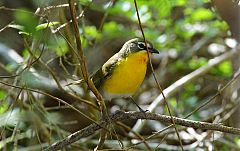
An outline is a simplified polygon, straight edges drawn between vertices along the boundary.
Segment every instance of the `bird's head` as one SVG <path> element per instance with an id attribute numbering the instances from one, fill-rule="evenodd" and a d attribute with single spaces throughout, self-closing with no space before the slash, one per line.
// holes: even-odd
<path id="1" fill-rule="evenodd" d="M 155 53 L 159 53 L 157 49 L 156 51 L 155 47 L 154 49 L 152 43 L 148 41 L 147 40 L 145 44 L 145 41 L 143 39 L 137 38 L 133 38 L 135 39 L 132 39 L 128 41 L 125 43 L 120 51 L 121 51 L 126 54 L 140 52 L 147 52 L 147 48 L 148 49 L 150 54 Z"/>

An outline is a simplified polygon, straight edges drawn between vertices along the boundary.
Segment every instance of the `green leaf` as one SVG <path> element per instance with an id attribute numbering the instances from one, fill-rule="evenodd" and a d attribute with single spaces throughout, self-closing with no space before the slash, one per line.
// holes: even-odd
<path id="1" fill-rule="evenodd" d="M 0 100 L 6 99 L 4 98 L 7 96 L 7 92 L 2 90 L 0 90 Z"/>
<path id="2" fill-rule="evenodd" d="M 112 38 L 122 36 L 131 34 L 130 33 L 130 32 L 120 24 L 117 24 L 116 22 L 110 21 L 112 22 L 108 22 L 104 24 L 103 28 L 103 32 L 104 36 L 107 36 L 107 38 Z"/>
<path id="3" fill-rule="evenodd" d="M 198 10 L 193 11 L 193 13 L 191 15 L 192 20 L 195 21 L 209 20 L 213 18 L 213 14 L 209 9 L 201 8 L 196 9 Z"/>
<path id="4" fill-rule="evenodd" d="M 24 32 L 29 33 L 35 33 L 36 31 L 35 29 L 38 23 L 38 20 L 34 13 L 33 13 L 30 11 L 24 8 L 21 8 L 20 7 L 21 11 L 16 11 L 14 15 L 15 17 L 16 23 L 19 25 L 24 27 Z"/>
<path id="5" fill-rule="evenodd" d="M 177 6 L 182 6 L 186 5 L 187 1 L 188 0 L 174 0 L 174 2 L 173 3 Z"/>
<path id="6" fill-rule="evenodd" d="M 0 116 L 3 112 L 4 113 L 8 110 L 9 104 L 5 101 L 0 103 L 1 104 L 0 107 Z"/>
<path id="7" fill-rule="evenodd" d="M 159 16 L 161 17 L 165 17 L 169 15 L 172 7 L 171 2 L 168 0 L 161 0 L 157 2 L 157 6 L 159 9 Z M 155 1 L 154 3 L 156 4 Z"/>
<path id="8" fill-rule="evenodd" d="M 177 106 L 177 102 L 176 98 L 172 98 L 170 99 L 170 103 L 175 109 Z"/>
<path id="9" fill-rule="evenodd" d="M 59 22 L 50 22 L 48 23 L 44 23 L 37 26 L 36 27 L 36 31 L 42 30 L 55 25 L 59 24 Z"/>
<path id="10" fill-rule="evenodd" d="M 95 26 L 88 26 L 86 27 L 85 28 L 85 34 L 89 37 L 87 38 L 93 39 L 101 37 L 100 36 L 99 32 L 98 31 Z"/>
<path id="11" fill-rule="evenodd" d="M 6 91 L 0 90 L 0 115 L 5 112 L 7 111 L 8 107 L 9 106 L 7 101 L 6 100 L 7 95 L 8 95 Z"/>
<path id="12" fill-rule="evenodd" d="M 22 56 L 26 59 L 30 56 L 29 51 L 28 52 L 27 48 L 25 48 L 22 53 Z"/>
<path id="13" fill-rule="evenodd" d="M 68 46 L 64 38 L 60 37 L 58 37 L 57 40 L 53 40 L 53 39 L 49 41 L 49 47 L 50 49 L 55 51 L 58 56 L 62 56 L 66 54 L 67 53 L 69 49 L 68 50 Z"/>
<path id="14" fill-rule="evenodd" d="M 206 64 L 207 63 L 207 59 L 202 57 L 198 58 L 194 58 L 189 61 L 189 67 L 194 70 L 195 69 L 196 69 Z"/>
<path id="15" fill-rule="evenodd" d="M 68 48 L 66 42 L 64 41 L 62 41 L 58 43 L 59 45 L 60 46 L 56 47 L 56 54 L 59 56 L 63 56 L 68 52 Z"/>
<path id="16" fill-rule="evenodd" d="M 235 137 L 234 140 L 235 144 L 239 147 L 240 147 L 240 141 L 239 137 Z"/>
<path id="17" fill-rule="evenodd" d="M 223 75 L 227 77 L 231 77 L 233 72 L 232 66 L 230 61 L 226 61 L 222 63 L 218 66 L 218 67 L 220 71 Z"/>

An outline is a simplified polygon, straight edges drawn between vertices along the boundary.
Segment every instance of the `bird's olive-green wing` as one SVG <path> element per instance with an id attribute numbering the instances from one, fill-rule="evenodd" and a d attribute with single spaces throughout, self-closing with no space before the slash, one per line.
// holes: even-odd
<path id="1" fill-rule="evenodd" d="M 121 58 L 118 54 L 116 54 L 108 60 L 96 73 L 92 75 L 92 79 L 97 89 L 99 89 L 107 78 L 111 75 L 117 63 Z"/>
<path id="2" fill-rule="evenodd" d="M 99 70 L 92 75 L 92 80 L 97 89 L 101 86 L 101 84 L 104 80 L 105 75 L 104 74 L 102 70 L 102 68 L 99 68 L 101 69 L 97 69 Z"/>

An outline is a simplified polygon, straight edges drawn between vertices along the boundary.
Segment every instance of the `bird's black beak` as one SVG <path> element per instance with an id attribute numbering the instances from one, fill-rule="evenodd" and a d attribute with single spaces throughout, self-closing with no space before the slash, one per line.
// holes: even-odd
<path id="1" fill-rule="evenodd" d="M 159 51 L 158 50 L 154 48 L 150 48 L 149 51 L 149 52 L 154 53 L 160 54 L 159 53 Z"/>

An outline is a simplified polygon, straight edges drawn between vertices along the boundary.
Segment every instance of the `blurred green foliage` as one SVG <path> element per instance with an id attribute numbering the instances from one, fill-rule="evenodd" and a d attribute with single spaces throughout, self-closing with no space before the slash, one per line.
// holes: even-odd
<path id="1" fill-rule="evenodd" d="M 225 43 L 224 39 L 230 36 L 227 23 L 221 20 L 219 16 L 211 5 L 211 0 L 137 0 L 138 7 L 145 36 L 162 54 L 166 53 L 169 56 L 156 59 L 158 63 L 156 70 L 160 82 L 165 88 L 187 74 L 207 64 L 209 60 L 215 57 L 216 55 L 208 51 L 210 43 L 215 43 L 224 45 L 226 49 L 218 54 L 226 52 L 229 48 Z M 64 7 L 60 8 L 52 8 L 46 14 L 36 15 L 34 13 L 38 7 L 43 8 L 50 6 L 61 5 L 59 1 L 33 1 L 28 2 L 32 3 L 33 7 L 22 6 L 12 13 L 14 22 L 8 25 L 9 28 L 13 29 L 19 33 L 22 37 L 6 36 L 2 39 L 12 44 L 17 42 L 22 44 L 18 49 L 27 63 L 31 57 L 29 50 L 24 42 L 28 42 L 30 47 L 37 48 L 33 50 L 35 55 L 43 55 L 42 60 L 53 69 L 59 79 L 66 80 L 71 75 L 77 75 L 79 72 L 79 65 L 74 64 L 73 58 L 76 57 L 77 50 L 73 36 L 74 32 L 70 27 L 71 23 L 69 23 L 70 17 L 69 10 Z M 142 37 L 139 27 L 133 0 L 118 0 L 113 3 L 109 1 L 104 2 L 87 0 L 77 1 L 77 13 L 79 14 L 85 9 L 85 15 L 78 20 L 81 34 L 82 45 L 86 56 L 91 56 L 86 60 L 93 63 L 94 66 L 101 66 L 100 59 L 105 60 L 109 58 L 108 54 L 117 52 L 111 48 L 118 49 L 123 45 L 117 41 L 128 39 L 135 37 Z M 29 129 L 33 130 L 32 135 L 40 141 L 37 130 L 48 129 L 51 136 L 51 142 L 64 137 L 67 132 L 58 127 L 68 127 L 63 124 L 59 111 L 50 113 L 42 106 L 45 98 L 35 100 L 33 96 L 25 99 L 31 102 L 29 106 L 25 104 L 23 109 L 16 108 L 9 110 L 9 102 L 5 99 L 8 95 L 7 90 L 0 90 L 0 97 L 1 102 L 0 111 L 0 120 L 8 119 L 5 123 L 1 123 L 0 127 L 10 127 L 9 133 L 14 130 L 10 129 L 20 123 L 20 129 L 27 133 L 24 137 L 29 137 Z M 223 84 L 233 76 L 232 61 L 226 61 L 213 69 L 205 75 L 186 85 L 173 96 L 167 100 L 174 114 L 183 117 L 192 111 L 204 101 L 218 91 L 216 86 Z M 198 120 L 205 118 L 199 112 L 195 112 L 190 118 Z M 155 85 L 142 91 L 144 91 L 159 92 Z M 26 74 L 24 77 L 27 81 L 34 83 L 36 79 L 31 79 L 31 75 Z M 6 68 L 9 73 L 13 72 L 11 65 L 7 65 Z M 164 106 L 162 112 L 168 114 L 166 106 Z M 54 33 L 53 31 L 65 24 L 65 26 Z M 69 69 L 70 75 L 65 75 L 64 71 Z M 234 141 L 239 146 L 239 138 L 235 138 Z M 81 104 L 80 108 L 86 111 L 86 107 Z M 33 104 L 36 100 L 42 102 L 38 104 Z M 36 62 L 33 66 L 40 69 Z M 8 143 L 12 145 L 15 141 L 11 140 Z M 64 115 L 73 115 L 64 111 Z M 71 53 L 70 49 L 74 49 L 75 53 Z M 170 52 L 174 52 L 175 56 L 171 56 Z M 74 130 L 79 129 L 78 123 Z M 38 127 L 32 123 L 42 125 Z M 60 59 L 64 58 L 60 65 Z M 24 112 L 24 110 L 30 110 L 30 112 Z M 32 142 L 26 142 L 27 146 Z M 161 63 L 165 64 L 161 68 Z M 62 69 L 65 64 L 66 69 Z M 83 121 L 79 121 L 85 126 Z M 55 131 L 58 135 L 53 135 Z M 39 40 L 37 44 L 36 39 Z"/>
<path id="2" fill-rule="evenodd" d="M 0 91 L 0 115 L 6 111 L 7 111 L 8 107 L 8 102 L 6 100 L 8 93 L 8 92 L 1 90 Z"/>
<path id="3" fill-rule="evenodd" d="M 23 32 L 30 33 L 35 33 L 36 31 L 36 29 L 35 29 L 38 24 L 38 20 L 36 16 L 32 13 L 30 13 L 31 11 L 27 9 L 23 8 L 20 8 L 20 11 L 16 11 L 14 15 L 15 17 L 16 24 L 20 25 L 24 27 L 23 30 Z"/>
<path id="4" fill-rule="evenodd" d="M 212 74 L 225 77 L 229 78 L 232 77 L 233 72 L 232 65 L 230 61 L 226 61 L 222 63 L 218 66 L 219 67 L 213 69 L 211 72 Z"/>
<path id="5" fill-rule="evenodd" d="M 55 52 L 57 56 L 64 56 L 68 51 L 67 43 L 66 42 L 64 38 L 60 37 L 59 38 L 58 36 L 57 41 L 54 39 L 49 40 L 48 43 L 48 47 Z"/>

